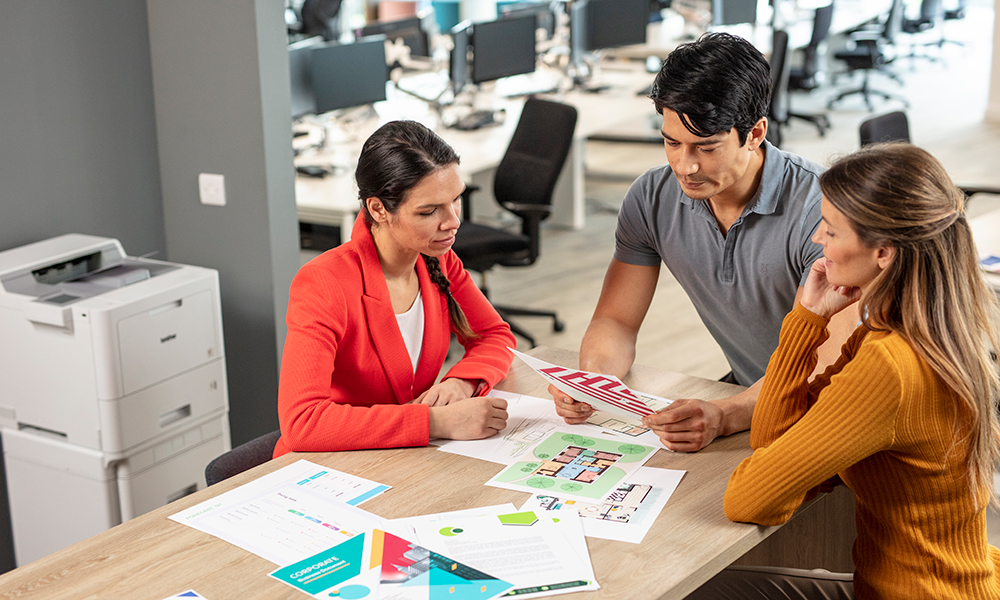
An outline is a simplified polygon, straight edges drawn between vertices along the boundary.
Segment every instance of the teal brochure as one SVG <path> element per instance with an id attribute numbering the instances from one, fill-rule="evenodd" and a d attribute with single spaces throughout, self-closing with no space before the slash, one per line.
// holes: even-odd
<path id="1" fill-rule="evenodd" d="M 340 544 L 306 559 L 274 571 L 271 576 L 316 598 L 356 600 L 372 600 L 391 597 L 395 600 L 488 600 L 502 595 L 514 586 L 510 584 L 387 532 L 375 529 L 356 536 Z"/>

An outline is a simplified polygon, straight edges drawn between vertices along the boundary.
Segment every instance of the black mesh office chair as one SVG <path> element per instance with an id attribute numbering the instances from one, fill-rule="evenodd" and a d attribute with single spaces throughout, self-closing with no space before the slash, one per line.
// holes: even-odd
<path id="1" fill-rule="evenodd" d="M 217 457 L 206 466 L 205 470 L 206 484 L 210 486 L 263 463 L 271 459 L 276 443 L 280 436 L 280 430 L 276 430 L 245 443 Z"/>
<path id="2" fill-rule="evenodd" d="M 540 252 L 540 223 L 551 214 L 552 198 L 556 183 L 572 145 L 577 115 L 575 107 L 530 97 L 526 102 L 509 145 L 496 171 L 493 188 L 495 200 L 505 209 L 521 219 L 521 233 L 516 233 L 472 222 L 471 205 L 471 188 L 463 197 L 464 220 L 457 233 L 453 249 L 462 260 L 466 269 L 482 273 L 482 291 L 489 297 L 486 273 L 496 265 L 512 267 L 528 266 L 535 262 Z M 495 308 L 510 325 L 513 332 L 527 340 L 532 346 L 536 345 L 534 337 L 510 320 L 509 316 L 539 316 L 552 318 L 554 331 L 561 331 L 564 327 L 555 312 L 534 310 L 494 304 Z"/>
<path id="3" fill-rule="evenodd" d="M 901 24 L 901 32 L 911 36 L 919 34 L 937 28 L 941 30 L 943 40 L 943 32 L 944 10 L 942 0 L 921 0 L 919 15 L 915 19 L 904 18 Z M 936 56 L 924 53 L 918 54 L 915 49 L 919 46 L 931 46 L 936 45 L 940 47 L 944 43 L 937 41 L 933 41 L 922 44 L 910 44 L 910 54 L 903 56 L 912 60 L 922 58 L 934 62 L 938 60 Z"/>
<path id="4" fill-rule="evenodd" d="M 830 32 L 834 7 L 833 3 L 815 9 L 812 34 L 809 42 L 802 50 L 802 62 L 800 66 L 792 67 L 789 72 L 788 86 L 789 92 L 800 91 L 810 92 L 820 86 L 820 82 L 822 55 L 821 50 Z M 820 136 L 824 136 L 830 125 L 827 115 L 798 113 L 791 109 L 789 100 L 789 117 L 798 119 L 813 123 L 818 129 Z"/>
<path id="5" fill-rule="evenodd" d="M 780 30 L 774 30 L 772 40 L 772 49 L 770 59 L 770 69 L 772 88 L 771 101 L 768 114 L 769 120 L 766 138 L 774 145 L 780 147 L 782 140 L 782 129 L 789 121 L 788 85 L 790 68 L 788 59 L 789 39 L 787 32 Z"/>
<path id="6" fill-rule="evenodd" d="M 863 146 L 874 143 L 891 142 L 896 141 L 911 142 L 907 115 L 902 111 L 895 111 L 870 118 L 861 123 L 859 130 L 860 136 L 860 144 Z M 992 194 L 1000 194 L 1000 188 L 987 186 L 955 184 L 969 197 L 979 193 Z"/>
<path id="7" fill-rule="evenodd" d="M 941 28 L 941 35 L 937 45 L 941 48 L 948 43 L 954 44 L 958 46 L 965 46 L 964 42 L 959 41 L 946 38 L 944 23 L 950 21 L 961 20 L 965 19 L 968 4 L 968 0 L 957 0 L 956 5 L 949 7 L 945 7 L 943 13 L 943 22 Z"/>
<path id="8" fill-rule="evenodd" d="M 863 79 L 860 87 L 842 91 L 828 102 L 828 107 L 832 109 L 836 103 L 846 97 L 857 94 L 861 95 L 869 111 L 875 111 L 871 96 L 877 96 L 889 100 L 898 100 L 908 107 L 908 102 L 902 97 L 870 87 L 870 77 L 873 72 L 880 72 L 902 84 L 901 79 L 885 66 L 890 60 L 883 49 L 894 42 L 901 29 L 903 10 L 902 0 L 894 0 L 879 32 L 858 31 L 850 36 L 855 47 L 834 53 L 835 58 L 844 62 L 849 72 L 862 71 Z"/>

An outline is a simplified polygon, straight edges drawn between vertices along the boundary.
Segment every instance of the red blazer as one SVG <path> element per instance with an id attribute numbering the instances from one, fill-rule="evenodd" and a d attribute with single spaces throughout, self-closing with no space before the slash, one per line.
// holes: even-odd
<path id="1" fill-rule="evenodd" d="M 361 214 L 355 222 L 351 241 L 327 252 L 303 266 L 291 283 L 287 319 L 288 330 L 282 357 L 278 404 L 281 434 L 274 451 L 275 458 L 290 451 L 331 451 L 427 445 L 429 437 L 428 406 L 407 404 L 434 384 L 448 352 L 451 331 L 446 299 L 430 279 L 422 258 L 416 264 L 425 316 L 422 349 L 415 374 L 398 326 L 371 234 Z M 479 290 L 453 251 L 440 257 L 441 268 L 451 283 L 451 290 L 480 339 L 465 341 L 465 356 L 444 376 L 484 381 L 483 395 L 506 376 L 513 357 L 506 347 L 516 345 L 510 329 Z"/>

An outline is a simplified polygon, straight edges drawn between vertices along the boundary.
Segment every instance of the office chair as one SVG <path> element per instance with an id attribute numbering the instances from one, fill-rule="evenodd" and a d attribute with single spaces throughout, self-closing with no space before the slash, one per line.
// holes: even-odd
<path id="1" fill-rule="evenodd" d="M 907 115 L 902 111 L 896 111 L 869 118 L 861 123 L 859 130 L 861 146 L 877 143 L 898 141 L 903 142 L 911 142 Z M 990 194 L 1000 194 L 1000 188 L 988 186 L 964 185 L 956 184 L 963 192 L 968 197 L 981 193 Z"/>
<path id="2" fill-rule="evenodd" d="M 942 0 L 922 0 L 918 17 L 914 19 L 904 18 L 901 24 L 901 32 L 911 36 L 936 28 L 942 29 L 941 39 L 943 40 L 943 27 L 944 13 Z M 911 58 L 911 66 L 914 59 L 923 58 L 935 63 L 939 59 L 932 55 L 915 53 L 917 45 L 910 44 L 910 53 L 903 58 Z M 943 42 L 926 42 L 922 46 L 943 46 Z"/>
<path id="3" fill-rule="evenodd" d="M 812 34 L 809 43 L 802 50 L 802 65 L 798 67 L 792 67 L 789 72 L 788 85 L 788 91 L 811 91 L 820 86 L 819 77 L 821 73 L 821 46 L 828 38 L 831 28 L 834 4 L 833 3 L 815 9 Z M 820 136 L 824 136 L 831 124 L 826 114 L 810 114 L 798 113 L 791 110 L 789 101 L 789 117 L 807 121 L 817 127 Z"/>
<path id="4" fill-rule="evenodd" d="M 940 38 L 935 44 L 940 48 L 949 43 L 958 46 L 964 47 L 965 43 L 960 41 L 949 39 L 945 37 L 945 28 L 944 24 L 949 21 L 962 20 L 966 17 L 966 11 L 969 0 L 957 0 L 955 6 L 948 8 L 944 8 L 943 15 L 942 24 L 940 28 L 941 32 Z"/>
<path id="5" fill-rule="evenodd" d="M 884 74 L 900 83 L 901 79 L 885 66 L 890 60 L 882 49 L 886 45 L 891 45 L 900 31 L 903 15 L 903 7 L 902 0 L 894 0 L 880 30 L 876 33 L 861 31 L 852 34 L 851 39 L 854 43 L 854 48 L 836 52 L 834 56 L 845 63 L 849 72 L 862 71 L 864 77 L 860 87 L 843 91 L 828 102 L 828 108 L 832 109 L 834 105 L 847 96 L 858 94 L 862 96 L 869 111 L 874 112 L 871 96 L 878 96 L 888 100 L 898 100 L 908 107 L 908 103 L 904 98 L 870 87 L 870 74 L 876 71 Z"/>
<path id="6" fill-rule="evenodd" d="M 452 248 L 463 262 L 466 269 L 478 272 L 482 277 L 481 291 L 488 297 L 487 272 L 497 265 L 512 267 L 530 266 L 540 255 L 540 222 L 549 216 L 556 183 L 572 145 L 577 115 L 575 107 L 531 97 L 526 102 L 509 145 L 495 173 L 493 191 L 496 200 L 504 209 L 521 218 L 521 233 L 515 233 L 472 222 L 470 188 L 463 195 L 463 220 Z M 555 312 L 534 310 L 494 304 L 498 312 L 510 325 L 513 332 L 535 346 L 535 337 L 510 320 L 509 316 L 539 316 L 553 318 L 553 331 L 562 331 L 564 326 Z"/>
<path id="7" fill-rule="evenodd" d="M 297 33 L 299 33 L 305 38 L 321 36 L 327 41 L 335 40 L 338 36 L 338 21 L 342 0 L 306 0 L 301 4 L 300 15 L 300 22 Z"/>
<path id="8" fill-rule="evenodd" d="M 789 43 L 789 37 L 787 32 L 779 29 L 773 32 L 770 65 L 772 92 L 768 114 L 769 120 L 766 136 L 769 141 L 776 146 L 780 147 L 782 140 L 782 129 L 789 121 L 789 110 L 788 91 L 790 67 L 788 59 Z"/>
<path id="9" fill-rule="evenodd" d="M 247 442 L 221 455 L 210 462 L 205 469 L 206 485 L 210 486 L 265 462 L 271 459 L 276 443 L 280 436 L 280 430 L 276 430 Z"/>

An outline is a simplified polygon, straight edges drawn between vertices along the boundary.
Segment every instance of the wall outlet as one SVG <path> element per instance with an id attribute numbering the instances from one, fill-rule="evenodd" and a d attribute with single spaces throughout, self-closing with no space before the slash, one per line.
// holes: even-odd
<path id="1" fill-rule="evenodd" d="M 200 201 L 204 204 L 208 205 L 225 206 L 226 202 L 224 176 L 220 174 L 215 174 L 201 173 L 198 178 Z"/>

